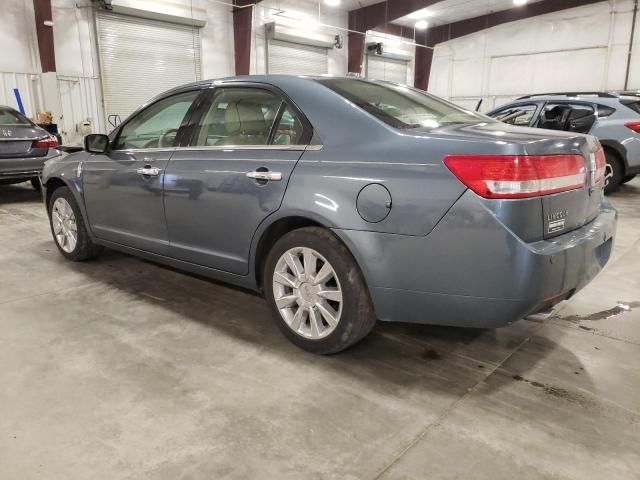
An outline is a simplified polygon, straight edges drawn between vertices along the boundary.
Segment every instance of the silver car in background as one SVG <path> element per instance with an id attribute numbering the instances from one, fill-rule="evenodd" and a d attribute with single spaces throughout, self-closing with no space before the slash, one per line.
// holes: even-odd
<path id="1" fill-rule="evenodd" d="M 488 113 L 489 116 L 508 124 L 522 126 L 589 134 L 597 137 L 604 148 L 607 162 L 607 182 L 605 193 L 613 192 L 623 184 L 633 179 L 640 171 L 640 96 L 631 92 L 613 93 L 591 92 L 569 92 L 565 93 L 543 94 L 526 96 L 499 107 Z"/>
<path id="2" fill-rule="evenodd" d="M 45 161 L 61 154 L 57 149 L 59 145 L 58 139 L 33 123 L 26 117 L 10 107 L 0 106 L 0 184 L 11 184 L 31 181 L 34 188 L 40 189 L 39 175 L 41 174 Z"/>
<path id="3" fill-rule="evenodd" d="M 406 86 L 348 78 L 273 76 L 247 76 L 195 83 L 171 90 L 150 101 L 108 135 L 87 135 L 83 151 L 47 162 L 43 174 L 44 198 L 54 239 L 61 254 L 72 261 L 89 260 L 108 247 L 264 293 L 279 328 L 295 344 L 314 353 L 337 353 L 365 337 L 379 320 L 485 328 L 501 327 L 571 297 L 598 274 L 610 258 L 618 214 L 603 198 L 605 156 L 596 137 L 509 126 Z"/>

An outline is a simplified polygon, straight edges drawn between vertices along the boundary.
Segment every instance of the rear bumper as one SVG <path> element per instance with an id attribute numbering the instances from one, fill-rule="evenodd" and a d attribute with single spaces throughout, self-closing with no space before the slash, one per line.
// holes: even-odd
<path id="1" fill-rule="evenodd" d="M 602 269 L 610 258 L 617 222 L 617 212 L 606 202 L 596 220 L 581 228 L 550 240 L 528 243 L 523 242 L 496 219 L 472 193 L 467 192 L 427 237 L 414 237 L 342 230 L 335 231 L 351 249 L 366 278 L 378 318 L 382 320 L 484 328 L 491 328 L 506 325 L 569 297 L 589 283 Z"/>
<path id="2" fill-rule="evenodd" d="M 60 156 L 60 151 L 52 149 L 44 156 L 13 158 L 0 158 L 0 181 L 5 180 L 12 180 L 27 179 L 40 176 L 44 167 L 44 163 L 48 160 Z"/>

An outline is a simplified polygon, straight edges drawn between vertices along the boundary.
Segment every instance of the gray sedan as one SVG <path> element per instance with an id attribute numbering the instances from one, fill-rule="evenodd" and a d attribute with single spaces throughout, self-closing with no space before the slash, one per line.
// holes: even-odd
<path id="1" fill-rule="evenodd" d="M 40 185 L 38 177 L 42 170 L 45 161 L 60 154 L 57 149 L 59 143 L 57 138 L 36 125 L 23 115 L 10 107 L 0 106 L 0 184 L 6 184 L 19 183 L 30 180 L 34 188 L 39 189 Z"/>
<path id="2" fill-rule="evenodd" d="M 91 259 L 108 247 L 264 293 L 279 328 L 294 344 L 316 353 L 336 353 L 365 337 L 378 320 L 489 328 L 505 325 L 571 297 L 602 269 L 610 257 L 618 214 L 603 198 L 605 157 L 595 137 L 509 126 L 406 86 L 348 78 L 256 76 L 202 82 L 179 87 L 148 102 L 109 135 L 86 136 L 84 150 L 47 163 L 43 173 L 44 197 L 55 241 L 62 255 L 75 261 Z"/>

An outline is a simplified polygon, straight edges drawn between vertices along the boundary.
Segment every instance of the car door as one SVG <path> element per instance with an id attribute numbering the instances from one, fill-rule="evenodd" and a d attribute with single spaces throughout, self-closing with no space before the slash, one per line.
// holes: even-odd
<path id="1" fill-rule="evenodd" d="M 264 219 L 279 208 L 291 173 L 311 137 L 311 128 L 304 116 L 279 92 L 264 85 L 245 84 L 232 86 L 220 86 L 210 90 L 208 100 L 202 103 L 193 126 L 190 140 L 186 146 L 178 149 L 167 167 L 165 185 L 165 205 L 171 256 L 189 262 L 240 275 L 248 274 L 248 257 L 253 234 Z"/>
<path id="2" fill-rule="evenodd" d="M 174 94 L 159 100 L 134 115 L 120 128 L 106 154 L 94 154 L 86 161 L 82 173 L 85 206 L 91 230 L 97 238 L 155 253 L 166 254 L 168 249 L 168 237 L 164 212 L 162 192 L 166 166 L 175 149 L 174 144 L 201 90 L 190 90 Z"/>

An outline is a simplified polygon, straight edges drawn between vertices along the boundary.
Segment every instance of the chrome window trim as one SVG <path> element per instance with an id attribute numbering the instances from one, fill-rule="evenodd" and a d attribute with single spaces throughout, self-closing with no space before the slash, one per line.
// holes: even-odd
<path id="1" fill-rule="evenodd" d="M 305 145 L 227 145 L 225 146 L 197 146 L 177 147 L 176 150 L 181 151 L 241 151 L 245 150 L 254 151 L 258 150 L 273 151 L 296 151 L 315 150 L 319 150 L 323 147 L 320 145 L 316 146 L 316 145 L 311 146 Z"/>
<path id="2" fill-rule="evenodd" d="M 132 153 L 182 151 L 239 151 L 248 150 L 253 151 L 257 150 L 278 151 L 319 151 L 323 149 L 323 145 L 228 145 L 224 146 L 196 146 L 176 147 L 154 148 L 127 149 L 111 150 L 111 152 L 125 153 Z"/>

